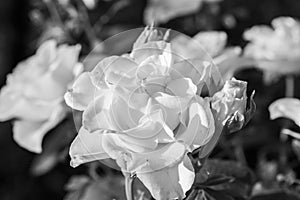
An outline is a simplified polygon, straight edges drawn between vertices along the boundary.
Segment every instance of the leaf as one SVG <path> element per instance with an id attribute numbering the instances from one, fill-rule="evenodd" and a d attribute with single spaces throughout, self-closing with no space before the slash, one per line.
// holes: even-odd
<path id="1" fill-rule="evenodd" d="M 292 148 L 296 155 L 300 163 L 300 141 L 299 140 L 295 140 L 295 138 L 292 142 Z"/>
<path id="2" fill-rule="evenodd" d="M 251 192 L 254 181 L 253 172 L 247 167 L 237 162 L 232 161 L 218 160 L 207 160 L 201 169 L 196 175 L 195 187 L 199 186 L 205 190 L 205 191 L 209 190 L 208 193 L 213 193 L 216 197 L 219 193 L 223 193 L 231 197 L 235 197 L 244 199 L 248 198 Z M 215 193 L 211 190 L 216 191 Z"/>
<path id="3" fill-rule="evenodd" d="M 262 194 L 251 197 L 250 200 L 299 200 L 300 198 L 299 194 L 296 194 L 292 192 L 286 191 L 277 191 L 270 193 L 266 194 Z"/>
<path id="4" fill-rule="evenodd" d="M 234 200 L 234 198 L 221 191 L 214 190 L 210 189 L 206 189 L 205 191 L 208 195 L 209 193 L 209 198 L 206 199 L 217 200 Z"/>
<path id="5" fill-rule="evenodd" d="M 65 200 L 102 200 L 121 199 L 125 199 L 124 180 L 123 176 L 110 174 L 109 176 L 102 177 L 96 180 L 90 178 L 86 176 L 75 176 L 70 179 L 69 183 L 65 187 L 68 192 L 64 199 Z"/>

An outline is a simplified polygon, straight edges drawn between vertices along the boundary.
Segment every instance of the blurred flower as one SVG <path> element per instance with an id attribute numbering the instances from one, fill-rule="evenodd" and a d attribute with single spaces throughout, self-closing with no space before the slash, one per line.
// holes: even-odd
<path id="1" fill-rule="evenodd" d="M 94 9 L 96 7 L 98 0 L 82 0 L 88 9 Z"/>
<path id="2" fill-rule="evenodd" d="M 246 61 L 240 57 L 241 49 L 240 47 L 225 47 L 227 42 L 227 36 L 225 32 L 211 31 L 205 32 L 200 32 L 192 38 L 182 35 L 175 37 L 171 42 L 173 46 L 174 50 L 178 55 L 183 56 L 179 59 L 189 59 L 194 58 L 209 59 L 213 58 L 214 63 L 218 66 L 218 68 L 221 73 L 223 78 L 226 80 L 230 79 L 233 75 L 235 71 L 247 65 Z"/>
<path id="3" fill-rule="evenodd" d="M 296 20 L 290 17 L 280 17 L 273 20 L 272 23 L 273 29 L 270 27 L 265 25 L 255 26 L 248 30 L 244 34 L 244 38 L 250 42 L 245 48 L 244 55 L 251 58 L 255 59 L 256 66 L 260 68 L 271 75 L 278 74 L 291 74 L 300 72 L 299 68 L 300 56 L 300 23 Z"/>
<path id="4" fill-rule="evenodd" d="M 144 22 L 147 24 L 157 23 L 156 24 L 164 23 L 168 22 L 170 19 L 189 14 L 196 12 L 200 7 L 202 4 L 203 0 L 191 0 L 187 1 L 181 0 L 150 0 L 144 12 Z"/>
<path id="5" fill-rule="evenodd" d="M 293 120 L 299 127 L 300 125 L 300 100 L 295 98 L 283 98 L 275 101 L 269 106 L 270 118 L 273 120 L 277 118 L 281 118 L 282 117 L 287 118 Z"/>
<path id="6" fill-rule="evenodd" d="M 13 128 L 14 138 L 17 143 L 30 151 L 38 153 L 42 151 L 41 145 L 43 137 L 46 133 L 57 125 L 64 117 L 66 110 L 63 105 L 63 96 L 68 86 L 83 67 L 77 62 L 80 49 L 79 45 L 74 46 L 62 45 L 58 47 L 54 40 L 50 40 L 45 42 L 40 46 L 35 55 L 18 64 L 13 73 L 7 76 L 7 83 L 2 89 L 0 95 L 0 120 L 5 121 L 11 119 L 15 119 Z"/>
<path id="7" fill-rule="evenodd" d="M 198 11 L 202 5 L 202 3 L 206 1 L 209 2 L 217 2 L 222 0 L 190 0 L 186 1 L 182 0 L 149 0 L 144 13 L 144 22 L 149 25 L 153 23 L 157 24 L 164 23 L 165 23 L 174 18 L 194 13 Z"/>
<path id="8" fill-rule="evenodd" d="M 270 118 L 273 120 L 279 118 L 287 118 L 293 120 L 300 128 L 300 100 L 295 98 L 283 98 L 275 101 L 269 106 Z M 298 133 L 288 129 L 283 129 L 282 132 L 284 134 L 289 135 L 296 139 L 300 139 L 300 133 Z"/>
<path id="9" fill-rule="evenodd" d="M 72 89 L 65 96 L 66 103 L 73 108 L 83 111 L 83 124 L 76 138 L 70 147 L 71 165 L 76 166 L 86 162 L 108 158 L 114 158 L 124 173 L 136 174 L 156 199 L 166 199 L 183 198 L 192 185 L 195 176 L 192 164 L 186 153 L 208 143 L 215 132 L 215 124 L 210 105 L 210 98 L 203 98 L 198 95 L 205 85 L 208 89 L 211 96 L 223 87 L 223 83 L 217 70 L 212 63 L 199 59 L 176 61 L 176 55 L 172 54 L 171 44 L 164 41 L 169 33 L 162 37 L 157 30 L 146 28 L 134 44 L 132 52 L 121 56 L 113 56 L 103 59 L 92 71 L 81 74 L 74 84 Z"/>

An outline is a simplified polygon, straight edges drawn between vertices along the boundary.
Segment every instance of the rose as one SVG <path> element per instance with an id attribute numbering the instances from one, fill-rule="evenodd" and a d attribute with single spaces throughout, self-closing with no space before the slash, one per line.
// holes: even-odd
<path id="1" fill-rule="evenodd" d="M 271 22 L 273 28 L 263 25 L 255 26 L 248 30 L 244 34 L 244 38 L 249 41 L 249 44 L 245 47 L 244 54 L 247 58 L 248 57 L 255 59 L 256 65 L 258 67 L 269 73 L 276 74 L 289 74 L 299 72 L 300 46 L 300 41 L 299 37 L 300 33 L 300 23 L 296 20 L 290 17 L 278 17 Z"/>
<path id="2" fill-rule="evenodd" d="M 71 165 L 76 166 L 86 162 L 108 158 L 113 158 L 125 173 L 136 174 L 156 199 L 166 199 L 183 198 L 186 191 L 191 187 L 195 176 L 191 162 L 187 156 L 187 152 L 191 152 L 195 149 L 208 143 L 215 133 L 215 122 L 210 105 L 211 98 L 203 98 L 199 96 L 203 86 L 207 87 L 211 96 L 223 87 L 223 83 L 215 67 L 212 63 L 198 59 L 184 60 L 178 61 L 178 55 L 172 54 L 172 46 L 164 40 L 168 32 L 163 38 L 156 30 L 146 28 L 134 45 L 131 53 L 120 56 L 114 56 L 103 59 L 92 71 L 83 73 L 75 82 L 72 88 L 65 96 L 66 103 L 73 108 L 83 111 L 82 125 L 77 136 L 70 147 Z"/>
<path id="3" fill-rule="evenodd" d="M 209 59 L 211 55 L 214 62 L 217 66 L 222 75 L 223 79 L 228 80 L 233 77 L 234 73 L 239 70 L 253 63 L 249 63 L 249 60 L 240 57 L 241 51 L 241 47 L 226 47 L 227 40 L 227 36 L 225 32 L 217 31 L 208 31 L 204 32 L 200 32 L 192 38 L 187 37 L 183 35 L 176 36 L 171 42 L 175 53 L 182 56 L 180 59 L 189 59 L 193 58 L 204 59 Z"/>
<path id="4" fill-rule="evenodd" d="M 246 92 L 247 86 L 247 82 L 234 79 L 233 77 L 231 80 L 226 81 L 222 89 L 213 95 L 211 102 L 212 111 L 215 121 L 215 132 L 211 140 L 203 147 L 199 157 L 206 157 L 212 150 L 216 144 L 223 130 L 223 128 L 227 121 L 232 117 L 238 118 L 239 124 L 238 130 L 241 129 L 244 124 L 244 120 L 245 120 L 244 116 L 246 109 L 247 99 Z"/>
<path id="5" fill-rule="evenodd" d="M 63 105 L 63 96 L 68 86 L 82 67 L 77 61 L 80 50 L 80 46 L 74 46 L 62 45 L 58 47 L 54 40 L 50 40 L 43 43 L 38 49 L 36 54 L 18 64 L 13 73 L 7 76 L 7 83 L 2 89 L 0 95 L 0 120 L 3 121 L 16 118 L 13 128 L 14 139 L 19 145 L 33 152 L 38 153 L 42 151 L 41 145 L 43 136 L 60 122 L 64 118 L 66 111 Z"/>
<path id="6" fill-rule="evenodd" d="M 222 0 L 191 0 L 187 1 L 181 0 L 150 0 L 147 5 L 145 9 L 144 16 L 144 22 L 147 24 L 151 24 L 155 22 L 157 24 L 165 23 L 174 18 L 190 14 L 195 13 L 200 9 L 204 1 L 205 2 L 218 2 Z"/>

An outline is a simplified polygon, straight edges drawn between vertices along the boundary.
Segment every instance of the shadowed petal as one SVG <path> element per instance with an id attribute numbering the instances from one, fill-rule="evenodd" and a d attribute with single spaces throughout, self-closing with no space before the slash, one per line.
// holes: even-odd
<path id="1" fill-rule="evenodd" d="M 77 136 L 72 143 L 69 152 L 71 159 L 71 166 L 75 167 L 79 165 L 84 163 L 102 159 L 109 158 L 109 157 L 105 152 L 102 146 L 102 142 L 103 134 L 96 133 L 92 134 L 82 127 L 81 127 Z"/>
<path id="2" fill-rule="evenodd" d="M 74 109 L 82 111 L 86 109 L 89 103 L 93 101 L 100 93 L 101 95 L 101 91 L 96 88 L 91 81 L 91 79 L 88 72 L 84 72 L 86 73 L 81 74 L 75 82 L 72 87 L 72 89 L 67 92 L 64 97 L 67 105 L 73 108 Z"/>
<path id="3" fill-rule="evenodd" d="M 32 152 L 39 153 L 41 153 L 42 149 L 42 140 L 44 136 L 47 132 L 53 128 L 63 119 L 65 115 L 65 111 L 63 107 L 59 106 L 52 114 L 50 118 L 46 121 L 42 122 L 36 122 L 20 120 L 14 122 L 13 131 L 13 136 L 15 141 L 22 147 Z"/>

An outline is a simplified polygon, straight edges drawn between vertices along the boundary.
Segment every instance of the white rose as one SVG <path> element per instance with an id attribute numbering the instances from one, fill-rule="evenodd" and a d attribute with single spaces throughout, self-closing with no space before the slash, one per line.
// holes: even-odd
<path id="1" fill-rule="evenodd" d="M 112 56 L 104 59 L 90 72 L 83 73 L 75 82 L 72 89 L 65 96 L 66 103 L 75 109 L 83 111 L 83 118 L 82 125 L 77 136 L 70 147 L 71 165 L 76 166 L 86 162 L 108 158 L 113 158 L 124 172 L 135 174 L 149 190 L 155 199 L 182 199 L 191 187 L 195 176 L 193 167 L 187 153 L 207 144 L 215 134 L 215 122 L 210 104 L 211 98 L 203 98 L 199 96 L 203 86 L 207 87 L 211 97 L 224 86 L 217 70 L 213 64 L 200 59 L 182 60 L 178 61 L 173 57 L 171 44 L 163 41 L 156 30 L 146 28 L 137 40 L 131 53 L 120 56 Z"/>
<path id="2" fill-rule="evenodd" d="M 78 62 L 78 57 L 80 50 L 80 46 L 74 46 L 62 45 L 58 47 L 54 40 L 49 40 L 42 44 L 34 55 L 18 64 L 13 73 L 8 75 L 6 84 L 2 89 L 0 95 L 0 120 L 5 121 L 11 119 L 15 119 L 13 127 L 14 138 L 17 143 L 30 151 L 38 153 L 42 151 L 41 147 L 43 136 L 60 122 L 64 118 L 66 111 L 63 105 L 63 96 L 68 86 L 83 67 Z"/>
<path id="3" fill-rule="evenodd" d="M 244 53 L 245 57 L 254 58 L 256 66 L 262 69 L 267 72 L 271 73 L 280 74 L 292 74 L 299 71 L 300 51 L 300 22 L 290 17 L 279 17 L 272 20 L 272 27 L 267 26 L 265 25 L 255 26 L 250 29 L 245 31 L 244 38 L 250 42 L 245 48 Z"/>

